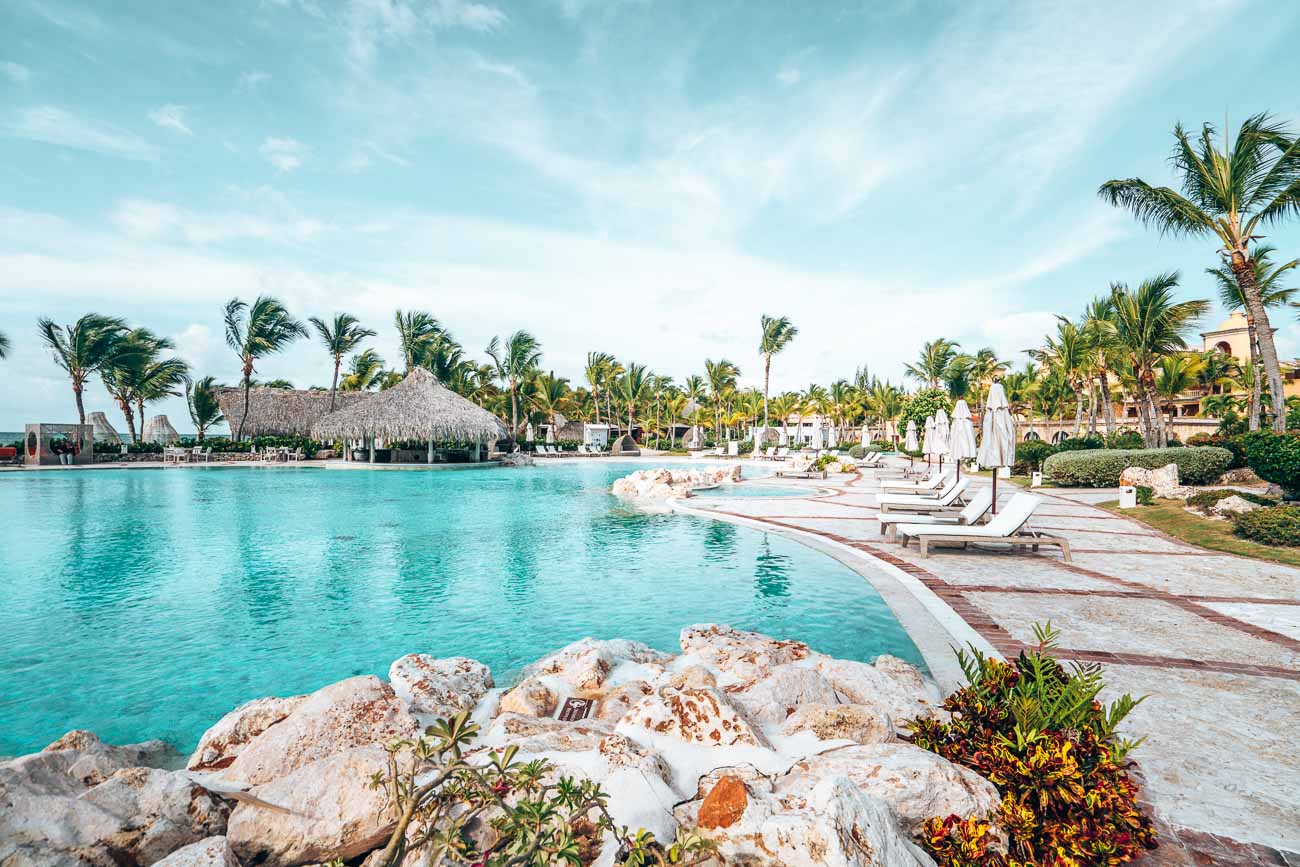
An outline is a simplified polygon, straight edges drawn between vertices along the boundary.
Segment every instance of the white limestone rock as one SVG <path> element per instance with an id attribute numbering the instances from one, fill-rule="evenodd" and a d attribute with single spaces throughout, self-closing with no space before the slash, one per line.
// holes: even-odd
<path id="1" fill-rule="evenodd" d="M 501 696 L 497 709 L 498 714 L 511 713 L 535 717 L 549 717 L 556 712 L 558 697 L 556 692 L 542 680 L 538 678 L 530 678 L 523 681 Z"/>
<path id="2" fill-rule="evenodd" d="M 823 657 L 818 658 L 815 663 L 817 671 L 850 703 L 872 706 L 892 720 L 897 728 L 910 718 L 944 715 L 937 689 L 928 684 L 914 669 L 894 657 L 882 657 L 885 661 L 881 667 L 859 662 Z"/>
<path id="3" fill-rule="evenodd" d="M 631 707 L 620 721 L 620 726 L 626 725 L 687 743 L 714 747 L 745 746 L 770 748 L 770 743 L 755 722 L 718 690 L 663 687 Z"/>
<path id="4" fill-rule="evenodd" d="M 783 735 L 794 735 L 806 730 L 822 741 L 847 740 L 861 744 L 889 742 L 895 740 L 894 728 L 891 718 L 876 706 L 859 704 L 802 704 L 785 721 L 781 729 Z"/>
<path id="5" fill-rule="evenodd" d="M 1122 471 L 1119 484 L 1150 487 L 1155 497 L 1169 499 L 1186 499 L 1194 493 L 1194 489 L 1180 484 L 1179 471 L 1176 464 L 1172 463 L 1154 470 L 1137 467 L 1128 467 Z"/>
<path id="6" fill-rule="evenodd" d="M 637 471 L 614 482 L 611 491 L 615 495 L 629 498 L 662 500 L 667 498 L 689 496 L 692 490 L 741 481 L 742 468 L 738 465 L 728 468 L 706 469 L 654 469 Z"/>
<path id="7" fill-rule="evenodd" d="M 680 645 L 683 652 L 702 664 L 730 675 L 738 682 L 752 682 L 765 676 L 776 666 L 808 658 L 813 655 L 806 644 L 796 641 L 777 640 L 761 634 L 739 630 L 724 625 L 712 624 L 697 624 L 683 629 L 680 636 Z"/>
<path id="8" fill-rule="evenodd" d="M 409 654 L 393 662 L 389 671 L 389 681 L 396 695 L 405 702 L 414 714 L 439 719 L 448 718 L 472 708 L 495 685 L 489 668 L 481 663 L 464 657 L 437 658 L 426 654 Z"/>
<path id="9" fill-rule="evenodd" d="M 334 859 L 351 860 L 386 842 L 396 825 L 396 816 L 383 790 L 369 787 L 370 776 L 387 769 L 387 754 L 380 744 L 371 744 L 333 752 L 318 760 L 304 764 L 271 782 L 251 788 L 248 793 L 263 803 L 241 801 L 231 815 L 226 833 L 229 843 L 243 863 L 282 867 L 321 863 Z"/>
<path id="10" fill-rule="evenodd" d="M 898 815 L 904 831 L 910 834 L 916 832 L 924 821 L 932 817 L 954 814 L 964 817 L 989 815 L 1001 801 L 992 783 L 970 770 L 950 762 L 934 753 L 906 743 L 876 743 L 836 749 L 799 761 L 776 784 L 777 794 L 802 796 L 829 778 L 845 777 L 866 794 L 887 802 Z"/>
<path id="11" fill-rule="evenodd" d="M 655 692 L 655 688 L 646 681 L 631 681 L 605 691 L 598 697 L 591 717 L 614 724 L 622 718 L 632 706 Z"/>
<path id="12" fill-rule="evenodd" d="M 570 685 L 573 689 L 586 692 L 596 690 L 604 685 L 606 678 L 615 667 L 624 662 L 639 664 L 664 664 L 672 657 L 642 643 L 623 639 L 600 640 L 588 637 L 573 643 L 529 666 L 523 671 L 523 677 L 556 676 Z"/>
<path id="13" fill-rule="evenodd" d="M 1237 495 L 1233 495 L 1218 501 L 1212 508 L 1215 513 L 1224 516 L 1249 512 L 1262 507 L 1258 504 L 1251 502 Z"/>
<path id="14" fill-rule="evenodd" d="M 727 688 L 727 696 L 752 718 L 764 723 L 782 723 L 801 706 L 810 704 L 829 705 L 839 704 L 839 697 L 830 682 L 814 669 L 800 664 L 788 664 L 775 667 L 764 677 L 756 681 Z"/>
<path id="15" fill-rule="evenodd" d="M 229 766 L 250 741 L 271 727 L 287 718 L 302 702 L 307 696 L 298 696 L 288 698 L 270 697 L 255 699 L 240 706 L 227 714 L 203 734 L 187 765 L 190 770 L 203 771 L 215 771 Z"/>
<path id="16" fill-rule="evenodd" d="M 252 739 L 220 774 L 223 779 L 248 785 L 259 785 L 285 777 L 300 768 L 336 753 L 356 747 L 418 735 L 421 729 L 419 723 L 389 685 L 372 676 L 358 676 L 327 686 L 304 698 L 288 716 Z"/>
<path id="17" fill-rule="evenodd" d="M 717 785 L 724 786 L 730 803 L 718 805 L 710 796 L 677 807 L 677 820 L 685 827 L 699 826 L 701 832 L 715 843 L 720 862 L 731 864 L 778 864 L 784 867 L 921 867 L 934 863 L 901 834 L 895 817 L 887 804 L 868 796 L 845 777 L 828 777 L 797 798 L 777 793 L 757 780 L 738 784 L 734 777 Z"/>
<path id="18" fill-rule="evenodd" d="M 225 836 L 213 836 L 178 849 L 154 865 L 154 867 L 241 867 L 240 862 Z"/>

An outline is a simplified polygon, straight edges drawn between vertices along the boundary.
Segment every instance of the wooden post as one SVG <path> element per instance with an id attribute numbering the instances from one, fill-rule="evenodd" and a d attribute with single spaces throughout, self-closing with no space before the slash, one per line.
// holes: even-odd
<path id="1" fill-rule="evenodd" d="M 373 434 L 369 438 L 368 459 L 370 464 L 375 464 L 375 438 Z"/>
<path id="2" fill-rule="evenodd" d="M 427 464 L 432 465 L 434 454 L 433 445 L 434 442 L 432 432 L 428 441 L 427 460 Z"/>
<path id="3" fill-rule="evenodd" d="M 476 442 L 474 456 L 474 462 L 476 463 L 480 462 L 481 458 L 482 439 L 480 435 L 476 438 Z"/>

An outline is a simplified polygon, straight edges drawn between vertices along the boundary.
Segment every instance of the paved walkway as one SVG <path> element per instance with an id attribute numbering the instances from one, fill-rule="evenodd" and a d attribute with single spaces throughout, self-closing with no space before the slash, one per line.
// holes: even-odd
<path id="1" fill-rule="evenodd" d="M 1300 569 L 1202 550 L 1087 504 L 1095 495 L 1040 490 L 1046 500 L 1030 525 L 1068 538 L 1074 562 L 1067 565 L 1055 549 L 1013 554 L 1004 549 L 940 549 L 923 559 L 914 545 L 905 551 L 879 534 L 876 472 L 860 476 L 834 476 L 824 482 L 766 480 L 749 483 L 806 486 L 808 497 L 692 498 L 685 506 L 729 520 L 752 522 L 834 550 L 877 586 L 931 661 L 936 623 L 945 624 L 944 643 L 976 642 L 1011 657 L 1033 641 L 1031 624 L 1049 621 L 1062 631 L 1060 657 L 1102 663 L 1113 690 L 1149 696 L 1130 716 L 1125 728 L 1148 739 L 1135 753 L 1146 779 L 1146 795 L 1166 826 L 1161 849 L 1143 864 L 1300 864 L 1300 719 Z M 923 621 L 897 603 L 899 589 L 909 583 L 935 616 Z M 999 500 L 1005 502 L 1017 489 L 999 485 Z M 951 666 L 938 679 L 951 680 Z"/>

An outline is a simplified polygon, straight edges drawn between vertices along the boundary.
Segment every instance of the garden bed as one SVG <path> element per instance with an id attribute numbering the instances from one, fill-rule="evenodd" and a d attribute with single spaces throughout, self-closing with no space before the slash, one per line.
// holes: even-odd
<path id="1" fill-rule="evenodd" d="M 1098 507 L 1125 518 L 1130 518 L 1190 544 L 1211 550 L 1285 565 L 1300 566 L 1300 549 L 1283 548 L 1260 544 L 1235 536 L 1232 521 L 1215 520 L 1188 512 L 1182 500 L 1157 499 L 1153 505 L 1121 510 L 1117 501 L 1099 502 Z"/>

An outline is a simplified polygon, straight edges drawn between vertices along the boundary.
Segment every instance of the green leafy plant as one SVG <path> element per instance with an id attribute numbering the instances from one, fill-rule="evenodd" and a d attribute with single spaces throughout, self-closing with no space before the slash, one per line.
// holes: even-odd
<path id="1" fill-rule="evenodd" d="M 644 829 L 632 832 L 615 824 L 607 809 L 608 797 L 595 782 L 557 775 L 553 766 L 545 760 L 520 761 L 513 745 L 472 760 L 466 752 L 481 731 L 466 711 L 430 726 L 421 738 L 397 740 L 387 745 L 388 765 L 373 776 L 369 784 L 387 794 L 385 809 L 397 819 L 394 830 L 375 867 L 399 867 L 408 856 L 419 854 L 420 863 L 482 867 L 543 867 L 556 864 L 581 865 L 593 861 L 608 831 L 620 842 L 615 863 L 640 867 L 695 864 L 709 856 L 711 842 L 696 833 L 679 830 L 676 839 L 666 846 Z"/>
<path id="2" fill-rule="evenodd" d="M 1212 435 L 1203 433 L 1194 435 L 1188 439 L 1187 445 L 1192 447 L 1203 446 L 1211 446 L 1227 449 L 1233 456 L 1228 469 L 1237 469 L 1247 466 L 1245 441 L 1241 435 L 1228 436 L 1217 434 Z"/>
<path id="3" fill-rule="evenodd" d="M 1278 505 L 1276 500 L 1258 495 L 1251 492 L 1232 489 L 1213 489 L 1199 492 L 1189 497 L 1186 501 L 1187 506 L 1194 508 L 1203 513 L 1208 514 L 1212 512 L 1215 505 L 1222 500 L 1232 496 L 1236 496 L 1261 506 L 1274 506 Z"/>
<path id="4" fill-rule="evenodd" d="M 1139 505 L 1146 506 L 1155 505 L 1154 492 L 1151 487 L 1139 485 L 1135 487 L 1136 500 Z"/>
<path id="5" fill-rule="evenodd" d="M 1280 505 L 1267 508 L 1258 509 L 1233 516 L 1235 535 L 1267 545 L 1290 547 L 1300 546 L 1300 505 Z"/>
<path id="6" fill-rule="evenodd" d="M 1145 446 L 1142 436 L 1138 431 L 1119 431 L 1105 436 L 1105 449 L 1141 449 Z"/>
<path id="7" fill-rule="evenodd" d="M 1048 479 L 1060 485 L 1087 487 L 1113 487 L 1118 485 L 1123 470 L 1129 466 L 1157 469 L 1172 463 L 1178 466 L 1180 479 L 1184 484 L 1198 485 L 1213 483 L 1225 472 L 1232 459 L 1231 453 L 1225 449 L 1214 447 L 1127 450 L 1123 449 L 1106 449 L 1077 452 L 1062 452 L 1050 456 L 1043 462 L 1043 470 Z"/>
<path id="8" fill-rule="evenodd" d="M 946 390 L 939 388 L 926 388 L 904 398 L 899 425 L 905 431 L 908 421 L 915 421 L 918 432 L 923 431 L 925 419 L 936 413 L 938 409 L 943 408 L 950 416 L 953 408 L 951 399 Z"/>
<path id="9" fill-rule="evenodd" d="M 1244 435 L 1241 439 L 1245 449 L 1247 465 L 1261 478 L 1282 487 L 1288 500 L 1300 499 L 1300 435 L 1292 433 L 1276 434 L 1262 431 Z"/>
<path id="10" fill-rule="evenodd" d="M 1036 645 L 1009 663 L 987 657 L 975 648 L 958 652 L 958 660 L 969 683 L 944 700 L 950 721 L 927 718 L 907 722 L 914 744 L 979 772 L 996 786 L 1003 798 L 994 816 L 963 818 L 952 816 L 931 818 L 923 826 L 920 843 L 943 867 L 1026 867 L 1030 865 L 1070 865 L 1100 867 L 1129 862 L 1157 845 L 1152 821 L 1138 809 L 1138 785 L 1127 772 L 1128 754 L 1142 742 L 1119 737 L 1117 727 L 1143 699 L 1124 694 L 1106 706 L 1097 699 L 1104 686 L 1100 665 L 1073 663 L 1069 671 L 1051 655 L 1060 634 L 1048 624 L 1034 626 Z M 993 845 L 995 822 L 1006 832 L 1006 852 Z"/>
<path id="11" fill-rule="evenodd" d="M 1056 444 L 1056 452 L 1074 451 L 1098 450 L 1106 447 L 1104 439 L 1098 435 L 1088 435 L 1079 437 L 1067 437 Z"/>
<path id="12" fill-rule="evenodd" d="M 1015 454 L 1015 468 L 1019 469 L 1021 474 L 1040 469 L 1043 463 L 1048 457 L 1057 452 L 1056 447 L 1044 440 L 1027 440 L 1017 444 Z"/>

